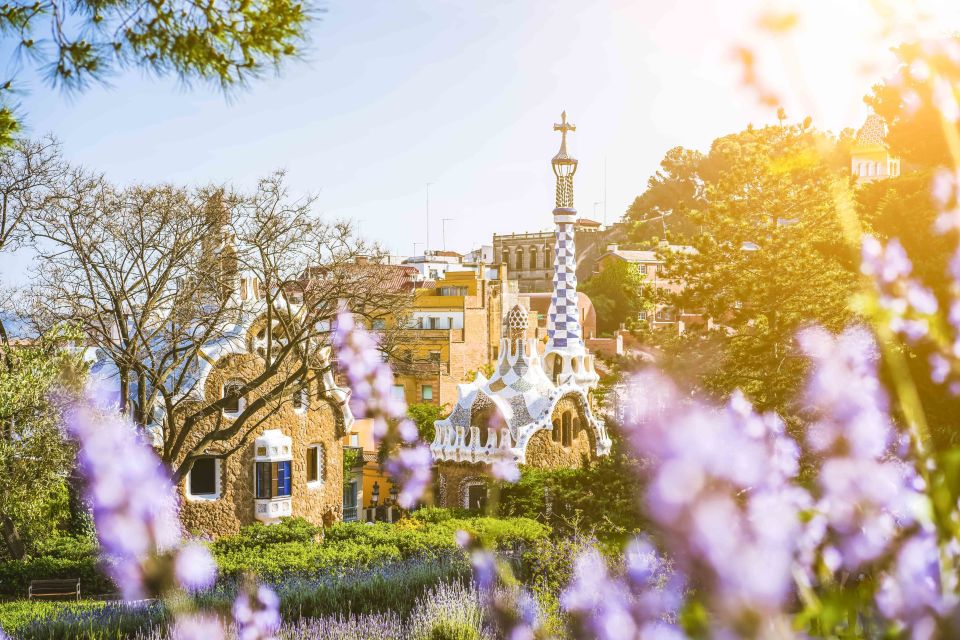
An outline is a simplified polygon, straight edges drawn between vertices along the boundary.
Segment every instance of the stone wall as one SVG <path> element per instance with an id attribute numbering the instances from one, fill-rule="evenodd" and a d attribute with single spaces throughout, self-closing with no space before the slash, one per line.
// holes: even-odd
<path id="1" fill-rule="evenodd" d="M 466 483 L 472 480 L 489 480 L 488 465 L 481 464 L 440 462 L 436 466 L 437 481 L 434 490 L 434 504 L 439 507 L 454 508 L 463 508 L 465 503 L 464 488 Z"/>
<path id="2" fill-rule="evenodd" d="M 236 533 L 241 527 L 254 522 L 254 440 L 266 430 L 278 429 L 292 438 L 292 515 L 303 517 L 316 524 L 331 524 L 342 517 L 343 481 L 342 417 L 334 406 L 321 396 L 320 381 L 309 380 L 309 405 L 300 413 L 293 408 L 292 395 L 247 421 L 250 426 L 260 422 L 249 434 L 241 433 L 230 440 L 211 443 L 204 452 L 220 457 L 220 490 L 218 499 L 191 498 L 187 494 L 189 475 L 181 481 L 178 488 L 182 501 L 181 517 L 185 530 L 217 537 Z M 207 401 L 220 399 L 224 382 L 251 379 L 263 371 L 262 359 L 249 354 L 228 356 L 219 362 L 207 379 L 205 387 Z M 324 445 L 325 457 L 323 482 L 308 486 L 306 479 L 307 446 L 318 443 Z M 206 419 L 188 438 L 186 452 L 210 429 L 229 427 L 229 419 L 221 414 Z"/>
<path id="3" fill-rule="evenodd" d="M 533 435 L 528 442 L 526 450 L 526 467 L 547 469 L 572 468 L 580 466 L 584 458 L 591 459 L 595 458 L 595 438 L 591 430 L 586 425 L 586 418 L 578 402 L 571 396 L 565 396 L 558 402 L 553 414 L 553 420 L 560 420 L 563 413 L 569 411 L 577 420 L 574 425 L 579 424 L 579 429 L 573 428 L 571 445 L 565 448 L 560 441 L 554 441 L 552 430 L 542 430 Z"/>

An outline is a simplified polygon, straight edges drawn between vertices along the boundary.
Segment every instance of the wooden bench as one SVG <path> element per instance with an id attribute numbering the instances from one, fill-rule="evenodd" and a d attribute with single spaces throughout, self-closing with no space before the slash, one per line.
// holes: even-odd
<path id="1" fill-rule="evenodd" d="M 80 598 L 80 578 L 74 579 L 55 579 L 31 580 L 29 587 L 28 594 L 29 599 L 45 597 L 75 597 L 79 602 Z"/>

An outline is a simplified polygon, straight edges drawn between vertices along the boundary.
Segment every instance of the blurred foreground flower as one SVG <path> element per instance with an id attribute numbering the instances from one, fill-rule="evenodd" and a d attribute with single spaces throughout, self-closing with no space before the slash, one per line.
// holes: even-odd
<path id="1" fill-rule="evenodd" d="M 172 628 L 170 635 L 171 640 L 223 640 L 225 636 L 222 626 L 216 617 L 203 615 L 187 615 L 177 619 Z"/>
<path id="2" fill-rule="evenodd" d="M 237 636 L 237 640 L 274 640 L 275 636 L 281 625 L 281 619 L 279 611 L 279 599 L 272 589 L 263 585 L 257 586 L 251 583 L 241 590 L 233 606 L 233 613 Z"/>
<path id="3" fill-rule="evenodd" d="M 650 517 L 665 534 L 662 539 L 670 555 L 700 591 L 718 619 L 716 630 L 723 628 L 741 630 L 782 623 L 785 608 L 792 596 L 794 552 L 802 532 L 800 512 L 811 504 L 807 493 L 792 483 L 798 469 L 799 448 L 785 433 L 782 421 L 774 414 L 757 414 L 738 391 L 725 407 L 712 407 L 682 397 L 671 383 L 654 374 L 642 375 L 637 385 L 661 399 L 661 412 L 634 412 L 649 417 L 646 421 L 628 425 L 628 436 L 635 451 L 649 463 L 649 483 L 646 496 Z"/>
<path id="4" fill-rule="evenodd" d="M 474 581 L 484 597 L 485 605 L 492 622 L 498 633 L 496 637 L 508 640 L 535 640 L 547 638 L 546 632 L 540 624 L 541 615 L 536 600 L 518 584 L 508 563 L 498 558 L 495 553 L 484 547 L 480 540 L 465 531 L 456 531 L 456 541 L 469 555 L 473 571 Z"/>
<path id="5" fill-rule="evenodd" d="M 387 471 L 401 486 L 398 502 L 404 508 L 411 508 L 420 500 L 432 480 L 432 457 L 428 447 L 420 441 L 416 427 L 406 416 L 407 408 L 404 400 L 393 397 L 394 376 L 389 366 L 382 360 L 375 340 L 371 334 L 356 324 L 351 313 L 343 309 L 338 315 L 332 339 L 338 362 L 347 375 L 351 389 L 351 406 L 357 417 L 373 419 L 374 446 L 385 443 L 391 455 L 386 464 Z"/>
<path id="6" fill-rule="evenodd" d="M 67 431 L 78 443 L 78 469 L 83 479 L 87 498 L 92 507 L 94 522 L 106 560 L 105 569 L 128 600 L 160 596 L 180 587 L 196 589 L 211 585 L 215 577 L 215 566 L 204 546 L 188 547 L 186 563 L 178 562 L 180 529 L 173 486 L 160 461 L 127 418 L 112 409 L 112 401 L 99 389 L 90 389 L 85 398 L 75 403 L 66 414 Z"/>
<path id="7" fill-rule="evenodd" d="M 562 608 L 573 616 L 580 637 L 589 637 L 601 640 L 644 640 L 684 638 L 684 634 L 668 620 L 675 619 L 682 600 L 680 585 L 675 574 L 667 570 L 651 545 L 642 539 L 635 539 L 625 553 L 626 575 L 621 577 L 611 575 L 606 562 L 596 549 L 588 549 L 576 559 L 573 579 L 561 595 L 560 601 Z"/>

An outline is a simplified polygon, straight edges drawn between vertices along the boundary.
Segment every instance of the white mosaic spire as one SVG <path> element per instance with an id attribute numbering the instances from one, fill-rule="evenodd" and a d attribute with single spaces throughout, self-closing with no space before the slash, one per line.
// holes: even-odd
<path id="1" fill-rule="evenodd" d="M 548 351 L 564 351 L 582 353 L 584 349 L 583 333 L 579 318 L 577 289 L 574 226 L 576 215 L 573 194 L 573 178 L 577 168 L 578 161 L 567 153 L 567 132 L 576 130 L 575 124 L 567 123 L 565 110 L 560 124 L 554 124 L 554 130 L 562 132 L 561 148 L 551 162 L 557 180 L 556 197 L 556 207 L 553 212 L 556 226 L 555 254 L 553 288 L 548 316 Z"/>

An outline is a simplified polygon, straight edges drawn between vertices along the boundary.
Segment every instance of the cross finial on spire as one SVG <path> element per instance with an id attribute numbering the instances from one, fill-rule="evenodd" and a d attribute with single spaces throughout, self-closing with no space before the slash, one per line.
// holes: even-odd
<path id="1" fill-rule="evenodd" d="M 565 110 L 561 114 L 562 123 L 555 123 L 552 128 L 556 131 L 561 131 L 562 137 L 561 148 L 565 150 L 566 144 L 566 136 L 568 131 L 576 131 L 576 125 L 567 122 L 567 116 Z"/>

